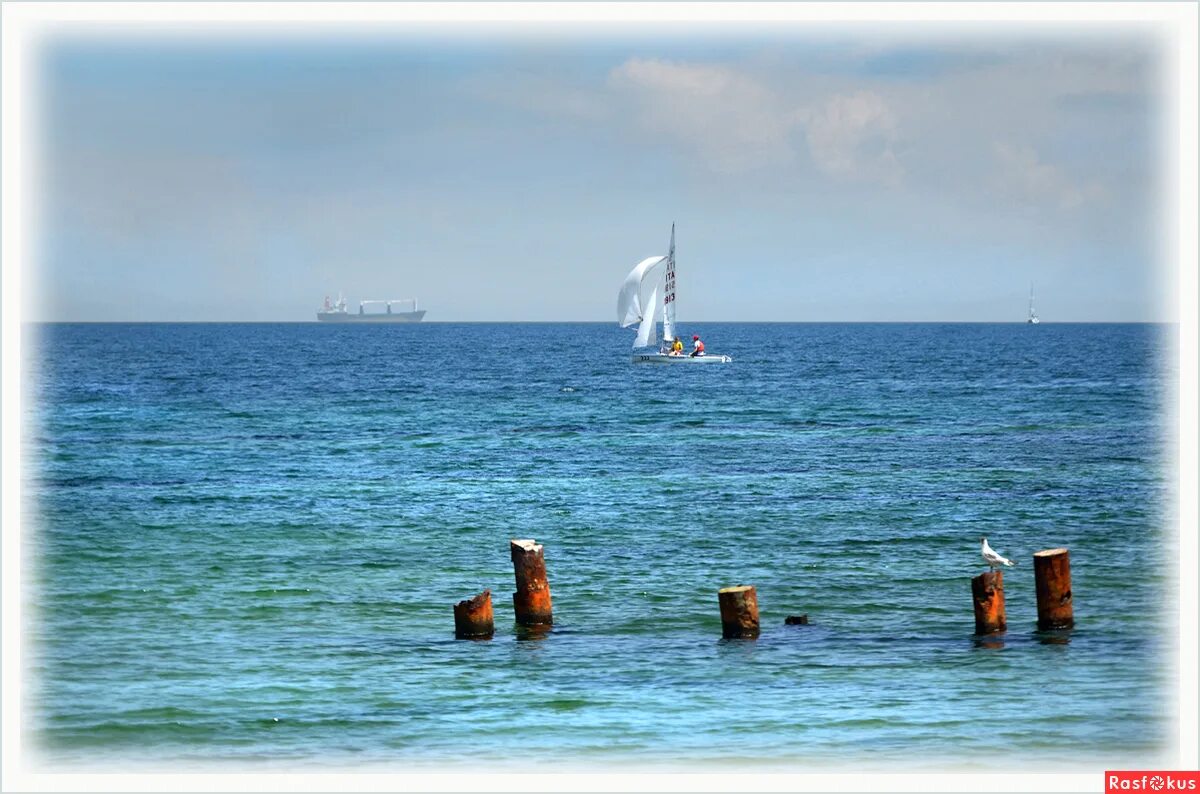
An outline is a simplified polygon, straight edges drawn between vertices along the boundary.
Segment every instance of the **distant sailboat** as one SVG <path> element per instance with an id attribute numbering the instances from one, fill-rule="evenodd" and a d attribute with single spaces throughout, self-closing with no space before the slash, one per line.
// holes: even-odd
<path id="1" fill-rule="evenodd" d="M 1034 303 L 1034 298 L 1033 285 L 1031 284 L 1030 294 L 1029 311 L 1027 322 L 1027 324 L 1039 324 L 1040 320 L 1035 312 Z"/>
<path id="2" fill-rule="evenodd" d="M 634 352 L 632 359 L 633 363 L 726 363 L 732 360 L 730 356 L 702 353 L 698 355 L 672 354 L 666 349 L 646 350 L 656 347 L 657 320 L 661 311 L 664 343 L 669 344 L 676 338 L 675 262 L 674 228 L 673 224 L 668 255 L 650 257 L 643 260 L 628 274 L 619 292 L 617 309 L 618 323 L 622 328 L 638 324 L 638 332 L 633 344 Z"/>

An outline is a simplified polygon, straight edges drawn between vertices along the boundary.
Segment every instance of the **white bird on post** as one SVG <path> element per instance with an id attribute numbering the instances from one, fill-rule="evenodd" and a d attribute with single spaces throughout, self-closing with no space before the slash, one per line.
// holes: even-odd
<path id="1" fill-rule="evenodd" d="M 981 553 L 983 558 L 988 564 L 991 570 L 994 571 L 996 567 L 1002 565 L 1011 567 L 1016 564 L 1012 561 L 1002 556 L 990 547 L 986 537 L 981 537 Z"/>

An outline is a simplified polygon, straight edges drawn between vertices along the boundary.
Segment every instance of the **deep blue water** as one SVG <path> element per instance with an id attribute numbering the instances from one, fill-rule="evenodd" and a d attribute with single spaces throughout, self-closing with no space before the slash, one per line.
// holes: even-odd
<path id="1" fill-rule="evenodd" d="M 1171 746 L 1172 531 L 1171 327 L 1146 325 L 704 324 L 708 350 L 734 356 L 729 366 L 631 366 L 628 331 L 605 324 L 432 324 L 354 328 L 311 324 L 50 325 L 31 329 L 33 391 L 25 449 L 32 532 L 28 702 L 30 740 L 49 764 L 133 762 L 377 763 L 407 768 L 539 759 L 542 771 L 569 763 L 767 763 L 790 767 L 939 764 L 1034 768 L 1141 768 Z M 510 537 L 544 542 L 557 623 L 549 636 L 523 637 L 512 628 Z M 1057 545 L 1070 547 L 1077 628 L 1066 636 L 1037 635 L 1031 554 Z M 974 638 L 970 578 L 982 571 L 979 536 L 1021 564 L 1005 573 L 1009 632 L 988 642 Z M 764 632 L 757 641 L 721 641 L 716 589 L 744 582 L 757 588 Z M 498 633 L 490 642 L 455 641 L 451 605 L 487 587 L 493 590 Z M 811 626 L 784 627 L 785 615 L 807 612 Z"/>

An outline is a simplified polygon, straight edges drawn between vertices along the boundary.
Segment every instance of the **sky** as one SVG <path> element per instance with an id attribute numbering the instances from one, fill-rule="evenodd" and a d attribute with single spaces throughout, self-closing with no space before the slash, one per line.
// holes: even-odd
<path id="1" fill-rule="evenodd" d="M 686 321 L 1024 321 L 1032 286 L 1043 322 L 1177 320 L 1167 300 L 1174 264 L 1165 261 L 1163 115 L 1168 96 L 1157 39 L 1134 27 L 1100 36 L 1086 28 L 823 28 L 809 25 L 715 31 L 683 26 L 658 36 L 643 28 L 561 28 L 533 36 L 509 29 L 374 31 L 326 36 L 176 34 L 60 36 L 43 47 L 38 67 L 39 217 L 33 319 L 56 321 L 308 321 L 327 295 L 348 300 L 419 298 L 429 321 L 615 321 L 617 292 L 627 272 L 644 257 L 665 253 L 672 223 L 677 227 L 677 312 Z"/>

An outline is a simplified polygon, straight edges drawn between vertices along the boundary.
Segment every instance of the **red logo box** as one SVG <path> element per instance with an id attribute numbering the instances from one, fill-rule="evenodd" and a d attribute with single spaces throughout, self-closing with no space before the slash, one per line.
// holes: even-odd
<path id="1" fill-rule="evenodd" d="M 1200 771 L 1179 771 L 1158 770 L 1154 771 L 1105 771 L 1105 794 L 1115 794 L 1122 792 L 1200 792 Z"/>

